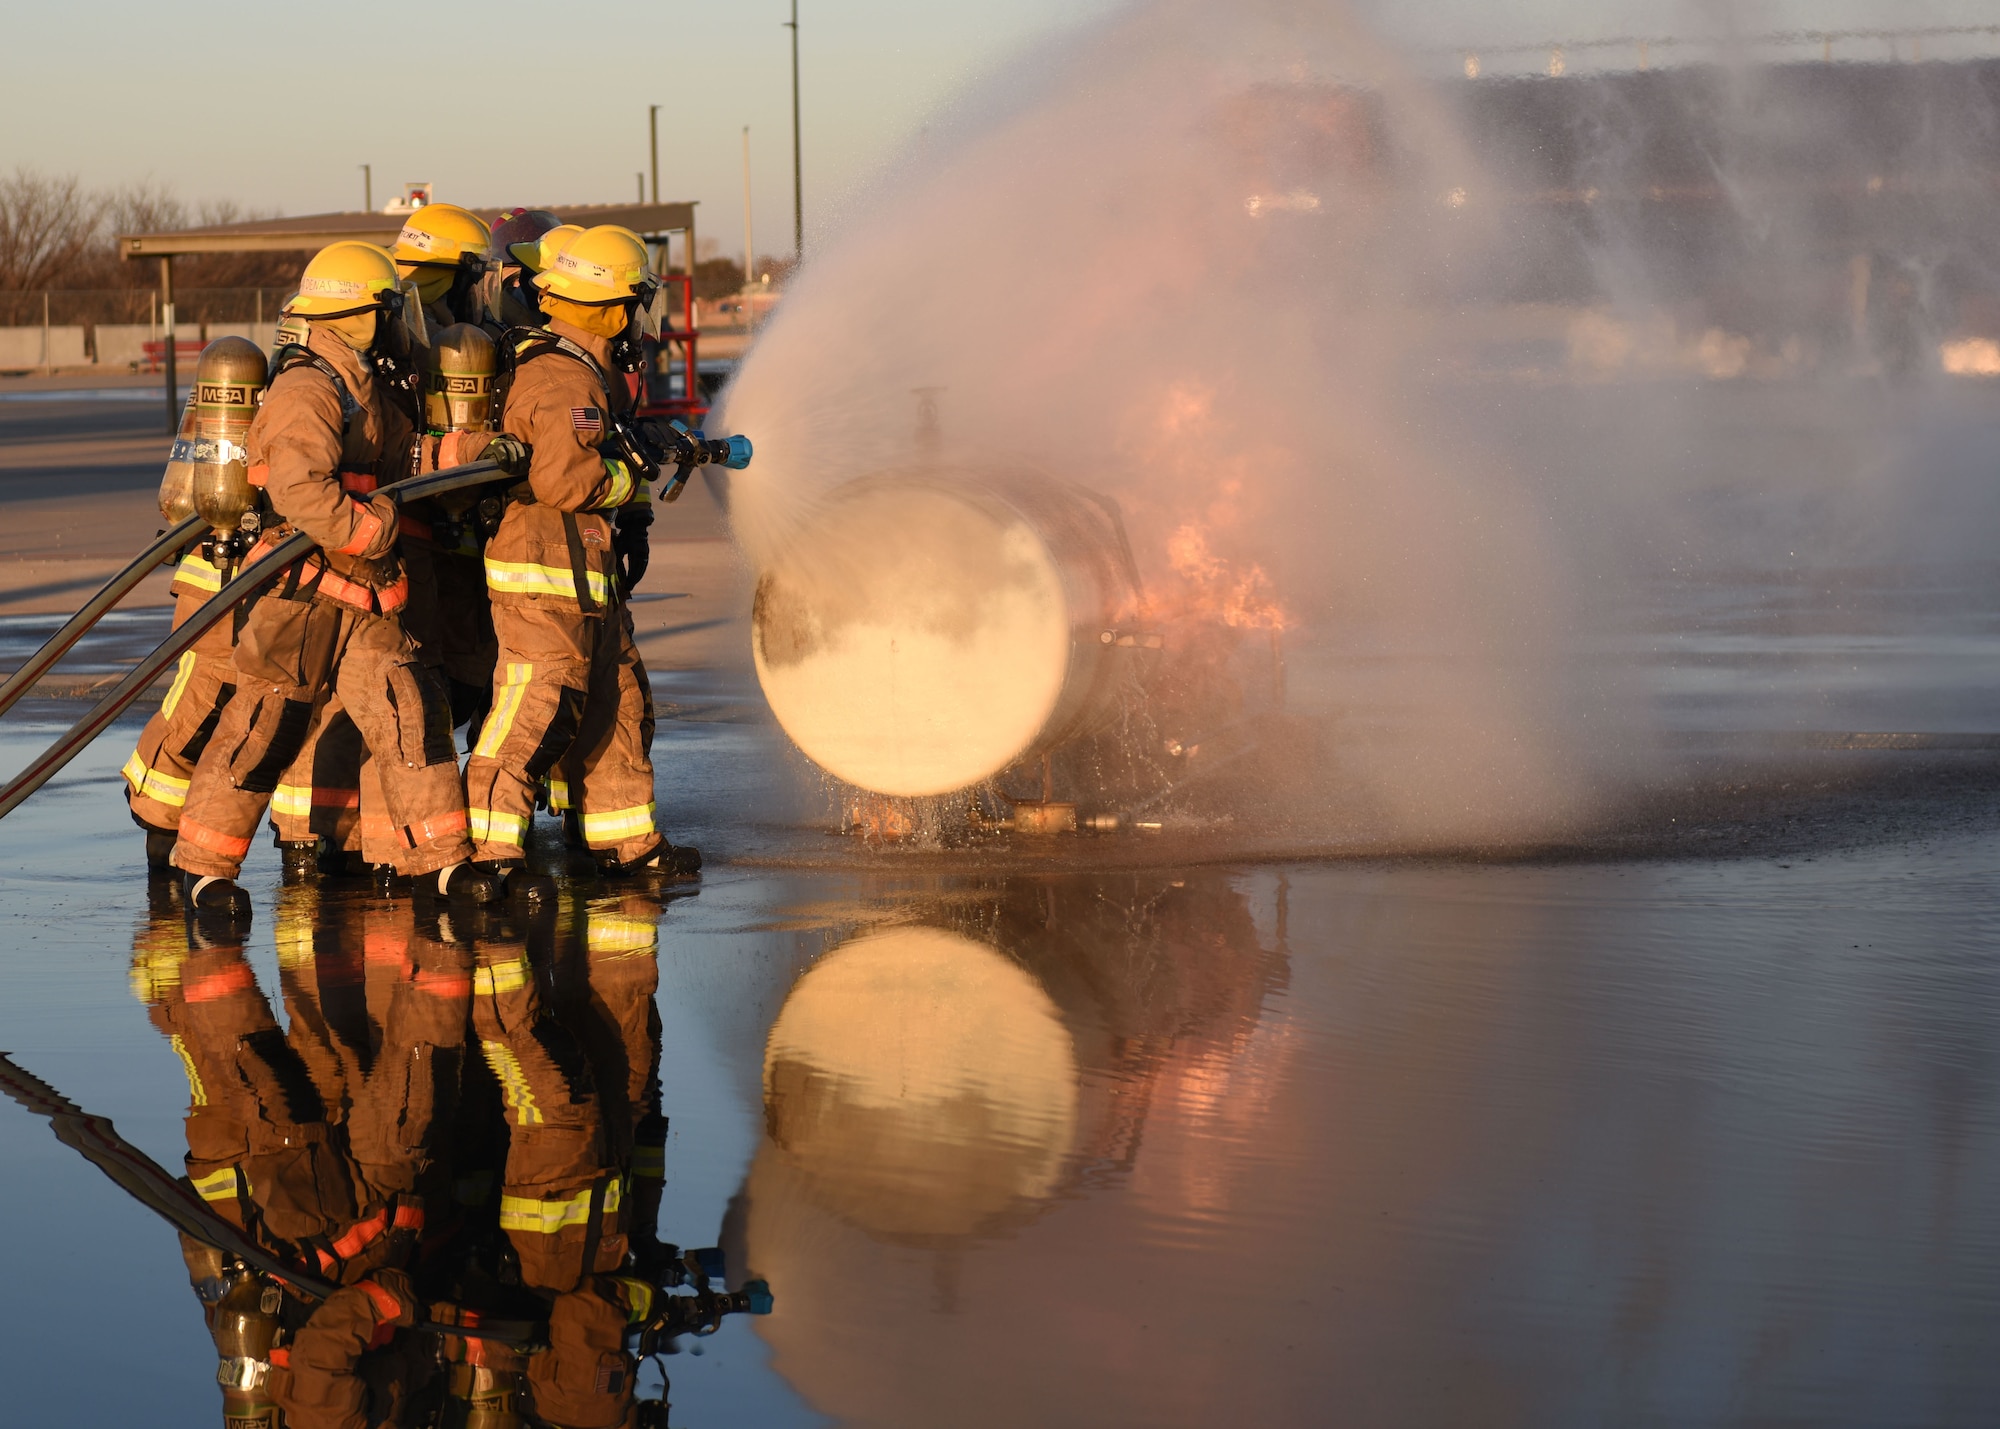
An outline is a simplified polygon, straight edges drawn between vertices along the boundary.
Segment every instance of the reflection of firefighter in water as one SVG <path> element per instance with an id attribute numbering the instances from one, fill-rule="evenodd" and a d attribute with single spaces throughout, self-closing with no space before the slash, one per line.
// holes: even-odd
<path id="1" fill-rule="evenodd" d="M 652 1354 L 675 1335 L 712 1330 L 725 1314 L 769 1308 L 760 1286 L 731 1295 L 708 1284 L 717 1259 L 655 1242 L 665 1124 L 658 1109 L 657 901 L 612 899 L 559 920 L 551 910 L 520 926 L 483 913 L 413 925 L 408 907 L 377 899 L 323 900 L 297 887 L 282 902 L 276 938 L 288 1028 L 282 1030 L 237 942 L 191 945 L 183 921 L 163 908 L 135 946 L 133 985 L 189 1075 L 187 1178 L 215 1214 L 300 1275 L 281 1279 L 185 1234 L 183 1249 L 219 1353 L 229 1425 L 542 1425 L 608 1429 L 640 1414 L 633 1350 Z M 452 1333 L 473 1326 L 532 1326 L 532 1333 L 487 1336 Z"/>

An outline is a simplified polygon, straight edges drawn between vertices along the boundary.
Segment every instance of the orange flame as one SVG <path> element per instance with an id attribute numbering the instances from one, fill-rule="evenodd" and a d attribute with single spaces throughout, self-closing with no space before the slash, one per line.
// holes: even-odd
<path id="1" fill-rule="evenodd" d="M 1252 451 L 1216 417 L 1214 389 L 1183 380 L 1169 388 L 1152 415 L 1151 428 L 1130 445 L 1153 477 L 1165 476 L 1167 489 L 1206 493 L 1201 510 L 1180 520 L 1164 543 L 1168 568 L 1175 578 L 1168 589 L 1150 591 L 1145 614 L 1152 618 L 1185 618 L 1215 622 L 1233 629 L 1282 631 L 1293 626 L 1263 565 L 1222 554 L 1216 547 L 1245 523 L 1246 481 L 1256 466 L 1285 460 L 1284 451 Z M 1158 488 L 1148 496 L 1157 502 Z"/>

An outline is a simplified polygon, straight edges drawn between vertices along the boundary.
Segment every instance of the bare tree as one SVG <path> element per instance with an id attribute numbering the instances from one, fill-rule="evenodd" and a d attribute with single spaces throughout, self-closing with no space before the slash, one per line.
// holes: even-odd
<path id="1" fill-rule="evenodd" d="M 27 290 L 52 286 L 90 250 L 100 234 L 106 207 L 105 199 L 84 189 L 76 176 L 48 176 L 23 167 L 0 179 L 0 290 Z"/>

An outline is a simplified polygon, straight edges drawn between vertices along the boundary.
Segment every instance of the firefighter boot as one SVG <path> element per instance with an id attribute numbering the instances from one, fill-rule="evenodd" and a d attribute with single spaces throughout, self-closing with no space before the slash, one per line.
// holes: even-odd
<path id="1" fill-rule="evenodd" d="M 317 877 L 320 872 L 320 841 L 316 838 L 304 840 L 278 840 L 281 857 L 283 881 L 288 885 L 309 881 Z"/>
<path id="2" fill-rule="evenodd" d="M 503 879 L 466 860 L 440 869 L 434 881 L 429 878 L 414 880 L 414 886 L 427 892 L 433 890 L 438 894 L 453 900 L 473 904 L 491 904 L 503 898 Z"/>
<path id="3" fill-rule="evenodd" d="M 554 905 L 556 899 L 556 884 L 547 876 L 530 872 L 522 862 L 494 860 L 475 863 L 475 867 L 495 881 L 507 899 L 518 901 L 532 908 Z"/>
<path id="4" fill-rule="evenodd" d="M 173 831 L 145 827 L 145 853 L 149 878 L 169 878 L 176 872 L 171 865 L 171 854 L 178 835 Z"/>
<path id="5" fill-rule="evenodd" d="M 600 855 L 599 870 L 604 877 L 630 877 L 653 875 L 676 881 L 698 878 L 702 867 L 700 851 L 690 845 L 675 845 L 663 838 L 654 849 L 639 858 L 620 864 L 613 858 Z"/>
<path id="6" fill-rule="evenodd" d="M 182 880 L 184 906 L 195 917 L 220 924 L 246 926 L 251 918 L 252 905 L 248 892 L 230 878 L 183 873 Z"/>

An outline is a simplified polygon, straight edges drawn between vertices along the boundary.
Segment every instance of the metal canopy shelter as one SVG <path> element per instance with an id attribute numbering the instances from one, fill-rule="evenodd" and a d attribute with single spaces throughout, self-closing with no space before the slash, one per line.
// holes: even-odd
<path id="1" fill-rule="evenodd" d="M 177 385 L 172 266 L 174 256 L 219 253 L 290 251 L 314 252 L 336 241 L 351 240 L 390 246 L 411 211 L 394 212 L 345 212 L 289 218 L 263 219 L 167 232 L 120 235 L 116 244 L 123 259 L 158 259 L 160 267 L 166 413 L 169 433 L 178 430 Z M 685 233 L 690 269 L 695 259 L 695 202 L 562 205 L 549 207 L 565 221 L 588 227 L 610 223 L 626 227 L 651 243 L 664 244 L 673 232 Z M 505 209 L 471 208 L 489 227 Z"/>

